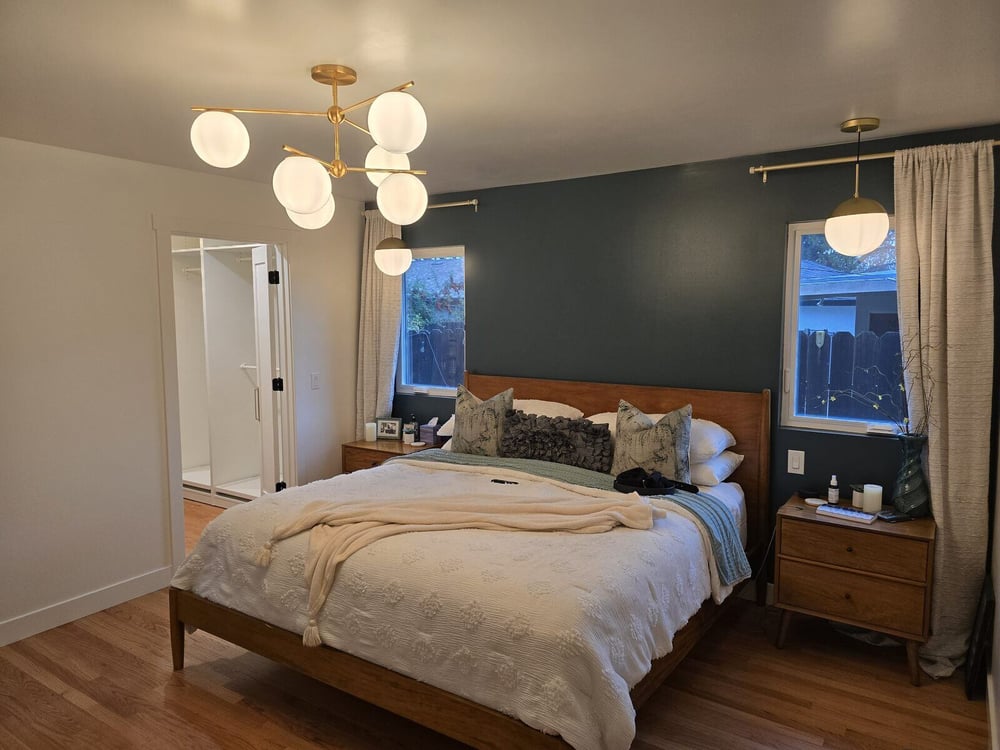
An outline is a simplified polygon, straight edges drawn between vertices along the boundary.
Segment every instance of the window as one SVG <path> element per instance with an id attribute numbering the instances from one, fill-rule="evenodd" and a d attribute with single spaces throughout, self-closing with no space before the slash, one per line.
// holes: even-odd
<path id="1" fill-rule="evenodd" d="M 397 392 L 454 396 L 457 385 L 463 381 L 465 366 L 465 293 L 464 248 L 460 246 L 413 249 L 413 262 L 402 278 L 402 309 L 400 350 L 397 373 Z"/>
<path id="2" fill-rule="evenodd" d="M 878 249 L 861 257 L 848 257 L 835 252 L 826 242 L 821 221 L 789 225 L 787 253 L 781 422 L 786 426 L 859 433 L 898 431 L 906 415 L 905 395 L 902 386 L 902 361 L 896 295 L 895 233 L 892 224 L 886 239 Z"/>

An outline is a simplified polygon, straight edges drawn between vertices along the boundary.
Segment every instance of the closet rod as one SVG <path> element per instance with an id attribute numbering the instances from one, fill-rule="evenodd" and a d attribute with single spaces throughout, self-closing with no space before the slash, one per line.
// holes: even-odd
<path id="1" fill-rule="evenodd" d="M 244 363 L 243 363 L 239 365 L 239 368 L 243 370 L 249 370 L 251 369 L 256 370 L 257 366 L 252 364 Z"/>
<path id="2" fill-rule="evenodd" d="M 881 152 L 859 156 L 848 156 L 801 162 L 772 165 L 753 166 L 749 168 L 749 175 L 762 173 L 762 182 L 766 183 L 768 172 L 838 164 L 853 163 L 859 159 L 864 161 L 894 158 L 896 152 Z M 1000 147 L 1000 140 L 989 141 L 994 148 Z"/>

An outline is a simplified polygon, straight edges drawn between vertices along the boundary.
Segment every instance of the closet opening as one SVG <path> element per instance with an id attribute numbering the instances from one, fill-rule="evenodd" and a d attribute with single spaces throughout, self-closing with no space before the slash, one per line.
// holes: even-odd
<path id="1" fill-rule="evenodd" d="M 290 411 L 292 380 L 288 367 L 290 359 L 286 291 L 288 267 L 279 245 L 171 235 L 171 242 L 181 459 L 182 498 L 227 507 L 278 491 L 294 481 L 289 469 L 287 445 L 291 437 Z"/>

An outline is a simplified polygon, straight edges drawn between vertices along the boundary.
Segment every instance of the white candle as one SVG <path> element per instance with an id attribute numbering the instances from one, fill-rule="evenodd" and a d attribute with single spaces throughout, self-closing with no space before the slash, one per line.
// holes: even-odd
<path id="1" fill-rule="evenodd" d="M 366 422 L 365 425 L 365 441 L 372 442 L 376 441 L 376 423 L 372 422 Z"/>
<path id="2" fill-rule="evenodd" d="M 869 513 L 878 513 L 882 508 L 882 498 L 883 486 L 875 484 L 864 484 L 864 490 L 863 511 Z"/>
<path id="3" fill-rule="evenodd" d="M 859 509 L 863 509 L 864 491 L 862 490 L 853 490 L 852 501 L 852 506 Z"/>

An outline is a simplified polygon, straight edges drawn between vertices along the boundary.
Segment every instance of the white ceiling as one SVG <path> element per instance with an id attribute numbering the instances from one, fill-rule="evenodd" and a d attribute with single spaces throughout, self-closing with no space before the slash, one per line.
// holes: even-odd
<path id="1" fill-rule="evenodd" d="M 358 70 L 359 83 L 342 91 L 341 104 L 351 103 L 411 79 L 430 120 L 427 139 L 410 157 L 414 167 L 429 170 L 425 183 L 432 194 L 606 173 L 842 142 L 838 124 L 851 116 L 881 116 L 878 137 L 1000 122 L 1000 2 L 993 0 L 508 0 L 286 0 L 0 0 L 0 135 L 194 170 L 215 171 L 196 158 L 188 139 L 192 105 L 323 110 L 329 105 L 329 89 L 311 81 L 308 70 L 316 63 L 342 63 Z M 332 159 L 332 128 L 323 119 L 245 116 L 253 145 L 246 161 L 226 174 L 267 183 L 284 143 Z M 344 159 L 360 167 L 370 141 L 349 127 L 344 134 Z M 335 186 L 336 193 L 371 200 L 375 192 L 360 175 L 350 175 Z"/>

